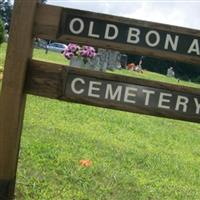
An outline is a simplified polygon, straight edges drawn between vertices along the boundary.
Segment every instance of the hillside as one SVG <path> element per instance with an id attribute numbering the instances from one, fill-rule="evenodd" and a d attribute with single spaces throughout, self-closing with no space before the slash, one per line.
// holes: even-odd
<path id="1" fill-rule="evenodd" d="M 118 111 L 77 104 L 74 104 L 28 95 L 26 107 L 17 177 L 17 199 L 23 199 L 30 200 L 34 199 L 41 200 L 81 200 L 85 199 L 92 200 L 100 199 L 115 200 L 178 199 L 182 200 L 195 199 L 200 199 L 200 124 L 185 122 Z M 170 79 L 161 75 L 146 71 L 142 75 L 135 72 L 131 72 L 124 70 L 119 70 L 114 72 L 125 75 L 134 76 L 173 83 L 177 83 L 177 79 Z M 34 58 L 65 64 L 66 60 L 60 54 L 50 53 L 46 55 L 43 50 L 35 50 L 34 54 Z M 5 52 L 5 44 L 0 50 L 0 65 L 2 65 Z M 80 165 L 80 160 L 88 160 L 92 161 L 91 166 L 87 167 Z M 181 81 L 179 84 L 181 84 L 199 88 L 200 85 Z"/>

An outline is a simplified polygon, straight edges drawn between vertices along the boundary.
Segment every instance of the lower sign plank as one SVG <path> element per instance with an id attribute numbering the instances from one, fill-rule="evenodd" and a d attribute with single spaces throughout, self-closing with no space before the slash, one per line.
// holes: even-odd
<path id="1" fill-rule="evenodd" d="M 140 85 L 132 84 L 124 82 L 108 80 L 77 74 L 71 74 L 69 73 L 66 80 L 66 84 L 64 98 L 79 102 L 84 102 L 90 104 L 106 107 L 135 112 L 160 116 L 176 117 L 182 119 L 189 116 L 198 120 L 200 119 L 200 96 L 191 94 L 184 94 L 180 92 L 177 92 L 164 89 L 159 89 L 151 87 Z"/>
<path id="2" fill-rule="evenodd" d="M 180 86 L 158 82 L 111 74 L 79 69 L 37 61 L 32 61 L 28 77 L 26 89 L 28 93 L 57 99 L 67 101 L 74 102 L 108 108 L 150 115 L 170 118 L 195 122 L 200 122 L 200 90 L 198 89 Z"/>

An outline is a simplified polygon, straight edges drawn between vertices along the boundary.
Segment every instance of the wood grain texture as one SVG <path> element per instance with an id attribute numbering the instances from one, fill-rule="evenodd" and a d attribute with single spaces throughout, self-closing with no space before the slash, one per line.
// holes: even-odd
<path id="1" fill-rule="evenodd" d="M 41 5 L 39 4 L 37 8 L 36 15 L 34 23 L 34 31 L 33 31 L 35 36 L 38 36 L 42 38 L 49 39 L 53 39 L 57 37 L 58 27 L 58 26 L 60 22 L 61 12 L 62 14 L 62 8 L 48 5 Z M 50 36 L 47 36 L 47 32 L 48 34 Z"/>
<path id="2" fill-rule="evenodd" d="M 56 64 L 50 63 L 41 62 L 41 61 L 32 60 L 29 65 L 29 70 L 27 74 L 27 79 L 25 91 L 30 94 L 61 100 L 96 106 L 125 111 L 156 116 L 164 117 L 189 121 L 194 122 L 200 122 L 200 118 L 199 115 L 193 115 L 181 114 L 177 112 L 168 110 L 162 111 L 164 110 L 146 108 L 138 106 L 132 107 L 125 105 L 120 105 L 112 102 L 104 101 L 100 99 L 92 99 L 81 96 L 77 98 L 77 96 L 71 95 L 67 96 L 63 93 L 65 82 L 68 76 L 73 75 L 79 75 L 91 78 L 94 78 L 106 81 L 113 81 L 120 82 L 124 83 L 150 87 L 163 90 L 167 90 L 171 92 L 176 92 L 180 93 L 193 95 L 200 96 L 200 90 L 193 88 L 186 87 L 163 83 L 162 82 L 152 81 L 135 78 L 124 76 L 105 73 L 93 71 L 74 68 L 64 66 Z"/>
<path id="3" fill-rule="evenodd" d="M 15 0 L 14 9 L 12 15 L 12 19 L 10 31 L 6 58 L 4 72 L 1 95 L 0 98 L 0 182 L 5 183 L 6 182 L 11 183 L 15 180 L 18 156 L 19 149 L 23 118 L 26 96 L 23 92 L 25 78 L 28 60 L 28 59 L 32 57 L 32 31 L 34 20 L 35 12 L 37 4 L 37 0 L 33 0 L 29 1 L 25 0 Z M 3 195 L 8 195 L 4 198 L 8 199 L 12 199 L 14 191 L 14 183 L 7 186 L 7 191 L 2 191 L 5 184 L 2 184 L 0 190 Z"/>
<path id="4" fill-rule="evenodd" d="M 190 36 L 194 38 L 200 38 L 200 30 L 197 30 L 175 26 L 138 20 L 108 15 L 91 12 L 65 8 L 47 5 L 41 5 L 38 7 L 37 16 L 35 22 L 34 34 L 39 37 L 47 39 L 56 40 L 64 43 L 69 42 L 74 42 L 80 44 L 85 44 L 103 48 L 117 50 L 123 53 L 136 54 L 164 59 L 171 60 L 198 65 L 200 65 L 200 57 L 192 55 L 185 55 L 174 52 L 167 51 L 161 50 L 154 48 L 148 48 L 135 45 L 127 44 L 123 44 L 111 41 L 107 41 L 98 39 L 91 38 L 65 34 L 63 35 L 59 35 L 59 29 L 61 17 L 63 12 L 90 19 L 95 19 L 107 21 L 109 22 L 125 24 L 131 26 L 138 26 L 146 28 L 159 30 L 169 32 L 186 35 Z"/>

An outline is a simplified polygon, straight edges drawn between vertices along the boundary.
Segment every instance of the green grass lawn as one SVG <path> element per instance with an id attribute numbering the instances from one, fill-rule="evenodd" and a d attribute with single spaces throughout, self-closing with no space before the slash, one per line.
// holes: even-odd
<path id="1" fill-rule="evenodd" d="M 33 200 L 164 200 L 162 199 L 196 200 L 200 199 L 200 124 L 186 122 L 148 116 L 76 104 L 67 103 L 29 95 L 27 99 L 20 154 L 17 176 L 16 194 L 18 199 Z M 114 72 L 126 75 L 136 76 L 140 76 L 151 79 L 176 83 L 176 80 L 154 73 L 146 72 L 142 75 L 134 72 L 128 72 L 124 70 Z M 52 53 L 45 55 L 44 50 L 35 50 L 34 55 L 35 58 L 45 60 L 51 60 L 58 63 L 67 63 L 60 54 Z M 79 162 L 83 159 L 88 159 L 92 161 L 91 167 L 82 167 Z M 198 84 L 189 83 L 180 81 L 180 84 L 186 84 L 199 88 Z"/>
<path id="2" fill-rule="evenodd" d="M 0 47 L 0 73 L 3 69 L 4 64 L 6 53 L 6 47 L 7 47 L 6 43 L 3 43 Z"/>
<path id="3" fill-rule="evenodd" d="M 50 51 L 49 50 L 47 54 L 45 54 L 45 50 L 43 49 L 35 49 L 33 53 L 33 57 L 39 60 L 52 62 L 54 63 L 67 65 L 69 62 L 68 60 L 64 58 L 64 56 L 60 53 L 55 53 Z"/>
<path id="4" fill-rule="evenodd" d="M 120 74 L 128 76 L 131 76 L 139 78 L 151 80 L 164 82 L 172 84 L 181 85 L 185 86 L 190 87 L 200 88 L 200 84 L 198 84 L 191 82 L 179 80 L 179 83 L 177 79 L 172 77 L 168 77 L 164 75 L 153 72 L 148 71 L 144 70 L 144 73 L 139 73 L 134 71 L 122 70 L 117 70 L 111 73 L 113 73 Z"/>

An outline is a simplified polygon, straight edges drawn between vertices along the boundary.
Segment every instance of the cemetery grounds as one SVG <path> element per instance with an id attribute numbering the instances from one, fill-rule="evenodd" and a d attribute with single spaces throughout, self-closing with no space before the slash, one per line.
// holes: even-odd
<path id="1" fill-rule="evenodd" d="M 16 199 L 59 200 L 87 200 L 122 200 L 171 199 L 200 199 L 200 124 L 167 119 L 124 112 L 77 104 L 68 103 L 35 96 L 28 95 L 27 98 L 18 167 L 16 191 Z M 177 80 L 158 74 L 145 71 L 143 75 L 135 72 L 124 70 L 117 70 L 111 73 L 114 73 L 177 84 Z M 63 64 L 67 64 L 66 60 L 61 54 L 49 52 L 46 56 L 44 50 L 35 49 L 33 58 L 41 60 Z M 5 57 L 6 43 L 0 47 L 0 72 L 3 67 Z M 199 84 L 190 83 L 181 81 L 179 84 L 200 88 Z M 79 162 L 82 160 L 90 160 L 90 165 L 84 166 Z"/>

